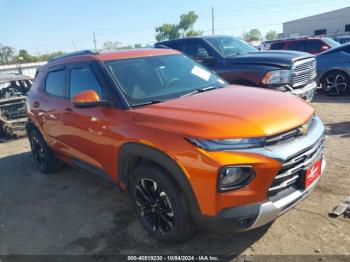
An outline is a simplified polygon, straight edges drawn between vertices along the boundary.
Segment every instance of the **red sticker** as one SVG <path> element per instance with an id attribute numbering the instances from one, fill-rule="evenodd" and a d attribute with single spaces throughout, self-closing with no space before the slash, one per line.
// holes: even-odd
<path id="1" fill-rule="evenodd" d="M 306 171 L 305 184 L 305 188 L 308 188 L 321 174 L 322 163 L 322 159 L 321 159 L 317 161 Z"/>

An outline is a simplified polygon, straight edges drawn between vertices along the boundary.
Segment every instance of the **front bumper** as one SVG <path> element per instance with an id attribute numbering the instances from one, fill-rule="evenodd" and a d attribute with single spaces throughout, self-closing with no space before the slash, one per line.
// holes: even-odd
<path id="1" fill-rule="evenodd" d="M 280 195 L 270 197 L 266 200 L 252 202 L 248 205 L 235 206 L 226 208 L 222 210 L 215 216 L 209 216 L 201 217 L 198 222 L 208 228 L 214 229 L 216 231 L 244 231 L 260 227 L 273 221 L 279 216 L 286 212 L 291 208 L 310 194 L 319 181 L 323 173 L 326 164 L 323 153 L 324 130 L 324 126 L 321 120 L 315 115 L 313 125 L 311 126 L 307 135 L 298 137 L 297 139 L 280 144 L 270 146 L 265 148 L 251 149 L 244 150 L 246 152 L 253 153 L 265 156 L 276 160 L 282 163 L 289 161 L 304 155 L 313 152 L 314 156 L 310 158 L 310 164 L 306 159 L 303 163 L 305 170 L 322 157 L 321 176 L 311 185 L 306 190 L 299 186 L 285 191 Z"/>
<path id="2" fill-rule="evenodd" d="M 298 190 L 287 196 L 274 202 L 269 201 L 261 204 L 259 210 L 259 214 L 257 218 L 254 222 L 248 229 L 258 228 L 275 220 L 279 216 L 285 213 L 299 202 L 306 198 L 314 189 L 318 183 L 326 165 L 326 162 L 323 156 L 321 172 L 321 176 L 311 185 L 305 190 Z"/>
<path id="3" fill-rule="evenodd" d="M 285 213 L 298 203 L 306 198 L 314 189 L 320 180 L 326 165 L 325 159 L 323 157 L 321 176 L 311 185 L 306 190 L 297 190 L 283 198 L 276 201 L 271 201 L 243 206 L 228 208 L 223 210 L 215 217 L 206 216 L 196 217 L 197 223 L 206 228 L 219 232 L 237 232 L 246 231 L 264 226 L 274 221 L 276 218 Z"/>
<path id="4" fill-rule="evenodd" d="M 296 89 L 289 86 L 286 86 L 287 89 L 289 89 L 289 92 L 295 95 L 304 99 L 309 102 L 313 99 L 317 86 L 316 81 L 314 81 L 301 88 L 298 88 Z"/>

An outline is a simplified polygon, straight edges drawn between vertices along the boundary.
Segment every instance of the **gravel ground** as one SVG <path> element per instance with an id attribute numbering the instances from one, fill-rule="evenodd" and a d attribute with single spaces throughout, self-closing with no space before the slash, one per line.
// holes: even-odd
<path id="1" fill-rule="evenodd" d="M 150 238 L 141 227 L 131 209 L 127 197 L 120 194 L 109 184 L 83 171 L 68 167 L 53 175 L 42 175 L 35 166 L 32 160 L 27 139 L 21 139 L 0 144 L 0 254 L 142 254 L 186 254 L 247 255 L 350 255 L 350 219 L 339 217 L 335 219 L 328 217 L 328 213 L 340 202 L 350 195 L 350 97 L 331 97 L 318 96 L 312 104 L 325 123 L 328 135 L 326 153 L 327 167 L 324 175 L 314 192 L 305 200 L 279 219 L 271 226 L 244 233 L 223 235 L 209 232 L 200 232 L 190 241 L 182 245 L 170 246 L 158 242 Z"/>

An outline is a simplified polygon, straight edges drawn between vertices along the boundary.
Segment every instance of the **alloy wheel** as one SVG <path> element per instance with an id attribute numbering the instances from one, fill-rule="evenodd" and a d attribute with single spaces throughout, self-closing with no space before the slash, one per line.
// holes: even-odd
<path id="1" fill-rule="evenodd" d="M 342 74 L 338 73 L 335 73 L 328 76 L 327 76 L 324 82 L 324 90 L 327 92 L 332 95 L 338 95 L 343 93 L 347 90 L 348 86 L 348 83 L 346 78 Z"/>
<path id="2" fill-rule="evenodd" d="M 31 149 L 34 159 L 38 164 L 41 168 L 43 168 L 45 164 L 46 160 L 44 149 L 41 144 L 39 140 L 36 136 L 33 136 L 30 141 Z"/>
<path id="3" fill-rule="evenodd" d="M 151 179 L 145 178 L 141 178 L 138 182 L 135 191 L 135 198 L 138 209 L 140 216 L 143 221 L 149 228 L 155 232 L 158 232 L 164 235 L 168 233 L 174 226 L 174 212 L 170 200 L 168 196 L 162 189 L 157 182 Z"/>

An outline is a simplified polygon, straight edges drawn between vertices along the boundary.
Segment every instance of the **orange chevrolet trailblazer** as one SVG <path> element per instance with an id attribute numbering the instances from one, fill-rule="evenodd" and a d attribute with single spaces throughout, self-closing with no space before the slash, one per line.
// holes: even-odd
<path id="1" fill-rule="evenodd" d="M 52 60 L 38 70 L 34 83 L 28 95 L 26 104 L 28 119 L 27 130 L 33 156 L 38 168 L 44 173 L 56 172 L 64 163 L 82 168 L 115 182 L 120 188 L 128 191 L 142 225 L 158 240 L 170 243 L 185 241 L 194 233 L 197 224 L 223 231 L 241 231 L 253 229 L 270 223 L 308 195 L 318 182 L 325 166 L 323 153 L 325 137 L 323 123 L 307 103 L 290 94 L 258 88 L 228 85 L 225 81 L 181 53 L 168 49 L 141 49 L 110 52 L 83 51 L 69 54 Z"/>

